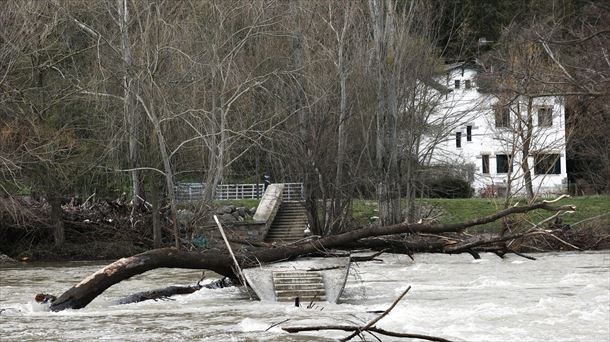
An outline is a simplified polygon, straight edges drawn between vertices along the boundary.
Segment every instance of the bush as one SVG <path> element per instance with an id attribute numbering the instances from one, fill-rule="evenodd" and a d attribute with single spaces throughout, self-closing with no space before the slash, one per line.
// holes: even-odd
<path id="1" fill-rule="evenodd" d="M 438 178 L 428 180 L 425 185 L 424 194 L 431 198 L 468 198 L 472 197 L 474 190 L 471 188 L 470 183 L 460 178 L 445 176 Z"/>

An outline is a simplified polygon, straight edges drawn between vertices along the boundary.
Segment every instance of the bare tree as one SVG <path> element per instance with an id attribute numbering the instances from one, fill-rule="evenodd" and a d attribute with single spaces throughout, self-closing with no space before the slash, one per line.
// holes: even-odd
<path id="1" fill-rule="evenodd" d="M 400 7 L 396 1 L 369 0 L 369 6 L 375 55 L 375 77 L 377 85 L 376 138 L 376 170 L 380 220 L 382 224 L 390 224 L 398 222 L 402 219 L 400 198 L 401 198 L 398 146 L 398 132 L 401 116 L 406 114 L 406 134 L 413 136 L 407 140 L 415 147 L 417 133 L 414 125 L 418 120 L 413 111 L 405 112 L 409 99 L 409 95 L 414 93 L 419 81 L 425 81 L 433 76 L 435 57 L 434 51 L 430 48 L 434 34 L 434 21 L 425 3 L 414 1 Z M 414 191 L 410 191 L 406 197 L 413 196 Z M 413 175 L 407 174 L 408 179 Z"/>
<path id="2" fill-rule="evenodd" d="M 135 109 L 135 83 L 132 75 L 134 72 L 131 48 L 131 42 L 129 38 L 129 8 L 127 0 L 116 0 L 117 16 L 117 21 L 120 33 L 120 51 L 123 65 L 122 74 L 123 100 L 123 114 L 127 123 L 129 152 L 130 171 L 132 183 L 132 218 L 135 211 L 138 207 L 142 197 L 141 185 L 138 168 L 138 152 L 139 126 L 138 113 Z"/>

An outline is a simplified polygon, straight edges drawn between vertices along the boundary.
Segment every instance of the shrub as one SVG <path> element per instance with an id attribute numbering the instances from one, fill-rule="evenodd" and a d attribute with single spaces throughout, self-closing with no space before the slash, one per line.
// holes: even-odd
<path id="1" fill-rule="evenodd" d="M 425 185 L 427 191 L 423 191 L 429 198 L 467 198 L 472 197 L 474 191 L 470 185 L 470 183 L 460 178 L 454 177 L 444 176 L 442 177 L 428 180 Z"/>

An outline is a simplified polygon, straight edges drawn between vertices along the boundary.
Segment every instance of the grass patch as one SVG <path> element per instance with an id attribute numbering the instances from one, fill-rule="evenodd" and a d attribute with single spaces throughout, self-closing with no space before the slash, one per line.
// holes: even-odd
<path id="1" fill-rule="evenodd" d="M 438 215 L 437 220 L 442 223 L 457 223 L 489 215 L 503 208 L 504 199 L 468 198 L 463 199 L 424 199 L 419 202 L 427 207 L 433 208 Z M 567 224 L 574 224 L 588 218 L 610 213 L 610 196 L 597 196 L 575 197 L 565 199 L 559 202 L 558 205 L 574 204 L 578 210 L 572 214 L 568 214 L 563 217 L 563 222 Z M 352 208 L 354 217 L 361 225 L 369 222 L 370 217 L 378 215 L 376 200 L 354 200 Z M 554 214 L 543 210 L 537 210 L 526 214 L 516 215 L 519 219 L 537 223 Z M 501 228 L 501 222 L 498 221 L 469 229 L 472 232 L 495 232 Z M 594 221 L 600 223 L 610 231 L 610 216 L 605 216 Z M 522 199 L 521 204 L 526 203 Z"/>

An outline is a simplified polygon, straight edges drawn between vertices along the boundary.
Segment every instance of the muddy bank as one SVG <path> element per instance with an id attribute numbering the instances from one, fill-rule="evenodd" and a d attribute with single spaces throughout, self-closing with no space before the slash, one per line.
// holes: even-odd
<path id="1" fill-rule="evenodd" d="M 149 208 L 143 207 L 132 212 L 131 207 L 119 201 L 101 201 L 94 203 L 64 203 L 62 217 L 65 228 L 66 243 L 60 248 L 54 247 L 52 227 L 48 219 L 48 206 L 44 203 L 23 199 L 8 204 L 0 202 L 0 253 L 19 261 L 107 260 L 130 256 L 153 248 L 152 223 L 152 213 Z M 610 249 L 610 229 L 604 221 L 593 220 L 577 227 L 564 226 L 558 227 L 549 227 L 549 234 L 530 236 L 510 241 L 510 250 L 524 253 L 573 250 L 591 250 Z M 464 234 L 445 234 L 441 236 L 411 235 L 406 234 L 378 239 L 366 245 L 354 246 L 354 248 L 365 247 L 388 250 L 397 253 L 442 252 L 443 247 L 452 241 L 481 238 L 489 238 L 489 234 L 469 235 L 467 230 Z M 180 228 L 180 233 L 189 248 L 198 248 L 191 238 L 201 224 L 205 224 L 206 217 L 197 217 L 191 213 L 187 221 Z M 173 245 L 173 234 L 170 230 L 171 222 L 168 218 L 168 209 L 161 209 L 162 243 L 165 248 Z M 224 213 L 227 219 L 243 220 L 243 217 Z M 225 211 L 230 208 L 218 208 Z"/>

